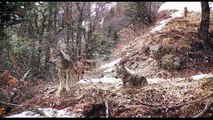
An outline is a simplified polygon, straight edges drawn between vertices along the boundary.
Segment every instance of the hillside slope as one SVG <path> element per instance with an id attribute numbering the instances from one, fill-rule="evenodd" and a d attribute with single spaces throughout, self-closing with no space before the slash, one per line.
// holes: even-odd
<path id="1" fill-rule="evenodd" d="M 117 46 L 120 48 L 114 51 L 113 53 L 121 57 L 127 61 L 126 65 L 130 68 L 134 70 L 147 77 L 161 77 L 165 78 L 174 77 L 188 77 L 200 73 L 210 73 L 213 66 L 212 55 L 208 51 L 205 46 L 203 41 L 198 38 L 197 34 L 197 30 L 199 26 L 200 22 L 201 14 L 196 12 L 189 12 L 188 17 L 178 17 L 169 21 L 161 30 L 153 33 L 153 32 L 148 31 L 152 28 L 145 29 L 148 30 L 132 40 L 133 39 L 123 41 L 124 44 L 125 42 L 128 44 L 121 46 Z M 123 35 L 132 36 L 128 38 L 133 38 L 134 34 L 128 35 L 132 32 L 127 31 L 125 32 L 129 32 Z M 210 33 L 213 29 L 213 21 L 210 21 Z M 163 11 L 158 14 L 161 15 L 164 11 Z M 213 14 L 211 14 L 211 19 L 213 16 Z M 157 19 L 160 21 L 162 19 Z"/>
<path id="2" fill-rule="evenodd" d="M 173 19 L 172 16 L 178 12 L 177 10 L 167 10 L 159 12 L 157 20 L 155 24 L 145 27 L 139 31 L 135 32 L 129 27 L 119 32 L 122 37 L 121 42 L 114 51 L 111 56 L 110 64 L 105 64 L 102 62 L 98 67 L 94 76 L 100 76 L 101 73 L 103 76 L 96 79 L 92 78 L 90 74 L 84 76 L 84 78 L 71 88 L 71 92 L 63 92 L 59 98 L 54 97 L 54 91 L 56 91 L 56 84 L 41 82 L 36 86 L 34 85 L 29 85 L 34 91 L 24 90 L 30 92 L 27 94 L 28 98 L 22 104 L 22 106 L 15 107 L 8 117 L 28 116 L 39 117 L 110 117 L 114 118 L 139 117 L 143 117 L 147 118 L 154 117 L 194 117 L 204 109 L 207 103 L 213 103 L 212 94 L 213 79 L 212 75 L 195 75 L 202 73 L 212 73 L 213 64 L 212 57 L 205 48 L 202 41 L 197 37 L 197 28 L 199 27 L 200 19 L 200 13 L 190 12 L 188 17 L 184 17 L 180 16 Z M 120 79 L 115 79 L 113 76 L 113 66 L 121 60 L 126 60 L 126 66 L 134 70 L 141 75 L 147 77 L 149 85 L 137 89 L 133 88 L 123 87 Z M 200 117 L 212 117 L 212 106 Z M 162 25 L 158 31 L 150 32 L 163 20 L 169 22 Z M 210 28 L 211 32 L 213 29 L 213 21 L 211 21 Z M 66 112 L 63 115 L 59 114 L 61 110 Z M 23 93 L 22 92 L 18 92 L 20 97 Z M 21 100 L 17 96 L 16 101 Z M 50 115 L 49 111 L 54 111 Z"/>

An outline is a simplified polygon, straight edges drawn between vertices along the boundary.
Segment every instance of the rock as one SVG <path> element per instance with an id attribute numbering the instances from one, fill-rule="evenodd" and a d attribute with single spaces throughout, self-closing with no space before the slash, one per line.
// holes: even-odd
<path id="1" fill-rule="evenodd" d="M 174 60 L 173 64 L 174 66 L 174 68 L 179 69 L 183 68 L 182 67 L 181 61 L 180 57 L 176 57 Z"/>
<path id="2" fill-rule="evenodd" d="M 170 54 L 167 54 L 162 57 L 161 62 L 162 68 L 166 69 L 164 70 L 169 70 L 169 71 L 174 69 L 174 63 L 173 65 L 174 61 L 173 63 L 174 59 L 174 55 Z"/>
<path id="3" fill-rule="evenodd" d="M 151 57 L 152 57 L 156 60 L 160 60 L 163 56 L 162 45 L 160 44 L 155 44 L 157 45 L 149 46 L 150 50 L 150 53 Z"/>
<path id="4" fill-rule="evenodd" d="M 162 46 L 160 43 L 155 45 L 149 46 L 151 52 L 152 51 L 157 52 Z"/>

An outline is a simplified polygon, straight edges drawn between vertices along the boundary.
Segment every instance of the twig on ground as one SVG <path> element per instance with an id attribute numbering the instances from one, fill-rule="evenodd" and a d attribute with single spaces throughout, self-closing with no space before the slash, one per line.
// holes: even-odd
<path id="1" fill-rule="evenodd" d="M 47 116 L 43 111 L 38 109 L 38 106 L 32 106 L 32 109 L 37 113 L 44 117 L 49 117 L 51 116 Z"/>
<path id="2" fill-rule="evenodd" d="M 108 104 L 105 100 L 106 112 L 106 118 L 110 117 L 109 116 L 109 111 Z"/>
<path id="3" fill-rule="evenodd" d="M 13 106 L 17 106 L 22 107 L 24 105 L 19 105 L 11 103 L 7 103 L 7 102 L 0 101 L 1 104 L 9 105 Z"/>
<path id="4" fill-rule="evenodd" d="M 22 79 L 19 81 L 24 81 L 27 76 L 29 73 L 31 69 L 29 69 L 24 75 Z"/>
<path id="5" fill-rule="evenodd" d="M 181 104 L 167 107 L 163 107 L 159 105 L 154 105 L 139 101 L 140 100 L 137 100 L 133 99 L 142 105 L 144 105 L 150 107 L 150 108 L 155 110 L 158 109 L 156 110 L 163 109 L 167 110 L 166 109 L 168 110 L 169 109 L 180 107 L 191 104 L 198 102 L 202 100 L 204 100 L 208 98 L 213 96 L 213 94 L 210 94 L 210 95 L 196 100 Z"/>
<path id="6" fill-rule="evenodd" d="M 213 103 L 213 99 L 209 99 L 207 103 L 206 104 L 205 108 L 199 113 L 192 118 L 197 118 L 201 117 L 212 107 Z"/>

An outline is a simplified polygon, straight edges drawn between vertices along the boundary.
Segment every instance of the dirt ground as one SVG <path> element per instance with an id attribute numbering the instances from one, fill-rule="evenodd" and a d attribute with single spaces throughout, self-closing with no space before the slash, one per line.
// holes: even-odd
<path id="1" fill-rule="evenodd" d="M 40 107 L 44 108 L 46 107 L 50 107 L 58 109 L 62 109 L 70 106 L 70 111 L 76 113 L 81 113 L 83 117 L 106 117 L 106 110 L 110 111 L 109 112 L 108 117 L 118 118 L 121 117 L 127 118 L 125 117 L 192 117 L 194 116 L 203 110 L 208 100 L 213 98 L 212 94 L 213 78 L 205 78 L 198 81 L 187 79 L 178 81 L 170 79 L 169 82 L 165 82 L 152 84 L 141 88 L 128 88 L 113 84 L 93 83 L 95 84 L 77 84 L 68 92 L 64 91 L 61 95 L 60 98 L 56 98 L 54 92 L 55 88 L 54 85 L 43 85 L 47 83 L 39 84 L 35 89 L 40 89 L 33 93 L 34 97 L 28 100 L 21 104 L 21 106 L 14 107 L 10 114 L 18 113 L 23 110 L 31 110 Z M 211 109 L 205 113 L 202 117 L 212 117 L 212 106 Z M 106 109 L 106 103 L 108 107 Z"/>

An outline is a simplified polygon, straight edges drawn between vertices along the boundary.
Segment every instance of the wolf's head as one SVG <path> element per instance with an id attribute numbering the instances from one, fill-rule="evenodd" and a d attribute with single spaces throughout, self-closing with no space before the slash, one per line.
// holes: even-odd
<path id="1" fill-rule="evenodd" d="M 57 49 L 50 48 L 50 55 L 49 62 L 54 63 L 59 60 L 67 61 L 71 61 L 71 59 L 69 55 L 64 52 L 60 47 L 59 50 Z"/>
<path id="2" fill-rule="evenodd" d="M 115 79 L 120 78 L 126 74 L 126 69 L 124 65 L 117 65 L 116 63 L 115 68 L 115 74 L 116 72 L 115 78 L 117 78 Z"/>
<path id="3" fill-rule="evenodd" d="M 59 53 L 60 55 L 59 51 L 52 48 L 50 48 L 50 56 L 49 61 L 50 63 L 54 63 L 58 60 L 56 59 L 60 59 Z"/>

